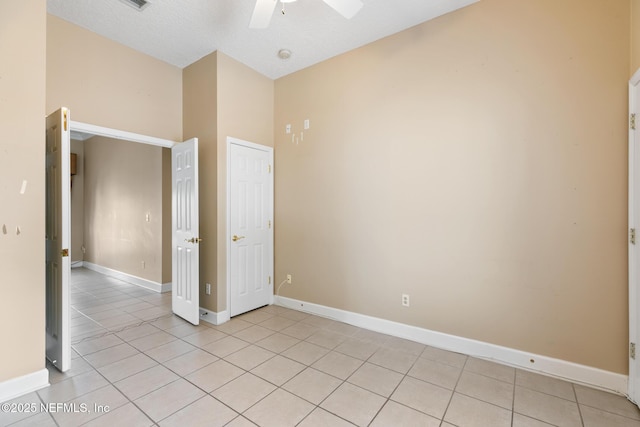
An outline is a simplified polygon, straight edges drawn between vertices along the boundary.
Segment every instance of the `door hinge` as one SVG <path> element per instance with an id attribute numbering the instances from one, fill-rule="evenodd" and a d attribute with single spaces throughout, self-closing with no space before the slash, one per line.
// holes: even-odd
<path id="1" fill-rule="evenodd" d="M 630 243 L 635 245 L 636 243 L 636 230 L 635 228 L 631 228 L 630 231 Z"/>
<path id="2" fill-rule="evenodd" d="M 270 163 L 268 166 L 268 173 L 271 173 L 271 168 L 272 170 Z"/>
<path id="3" fill-rule="evenodd" d="M 68 114 L 67 109 L 63 109 L 63 121 L 64 131 L 67 131 L 68 129 Z"/>
<path id="4" fill-rule="evenodd" d="M 69 255 L 69 250 L 67 249 L 62 249 L 61 252 L 61 257 L 68 257 Z"/>
<path id="5" fill-rule="evenodd" d="M 271 284 L 271 276 L 269 276 L 268 279 L 268 284 Z"/>
<path id="6" fill-rule="evenodd" d="M 630 358 L 635 360 L 636 356 L 636 344 L 634 343 L 630 343 L 629 348 L 629 354 Z"/>
<path id="7" fill-rule="evenodd" d="M 630 116 L 630 129 L 635 130 L 636 128 L 636 115 L 635 113 L 631 113 Z"/>
<path id="8" fill-rule="evenodd" d="M 271 220 L 269 220 L 268 223 L 268 227 L 270 230 L 271 226 Z"/>

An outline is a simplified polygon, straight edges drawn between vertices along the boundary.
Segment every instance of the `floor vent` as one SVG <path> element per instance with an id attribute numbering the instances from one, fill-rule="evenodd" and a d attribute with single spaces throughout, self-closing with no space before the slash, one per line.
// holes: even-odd
<path id="1" fill-rule="evenodd" d="M 150 1 L 148 0 L 120 0 L 124 3 L 136 9 L 137 10 L 141 11 L 147 7 L 150 3 Z"/>

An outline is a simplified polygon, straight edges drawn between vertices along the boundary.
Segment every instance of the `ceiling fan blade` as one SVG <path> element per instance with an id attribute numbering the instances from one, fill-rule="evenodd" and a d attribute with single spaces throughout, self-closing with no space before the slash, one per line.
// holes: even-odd
<path id="1" fill-rule="evenodd" d="M 249 26 L 251 28 L 259 29 L 268 27 L 274 10 L 278 0 L 256 0 L 256 4 L 251 19 Z"/>
<path id="2" fill-rule="evenodd" d="M 357 14 L 357 13 L 362 7 L 364 3 L 360 0 L 322 0 L 330 6 L 344 17 L 350 19 Z"/>

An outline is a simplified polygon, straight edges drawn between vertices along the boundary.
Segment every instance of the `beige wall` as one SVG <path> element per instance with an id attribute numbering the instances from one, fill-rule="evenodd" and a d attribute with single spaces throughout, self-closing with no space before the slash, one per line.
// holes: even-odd
<path id="1" fill-rule="evenodd" d="M 46 5 L 44 0 L 24 0 L 19 2 L 0 2 L 0 103 L 0 128 L 3 134 L 0 144 L 0 198 L 2 205 L 0 217 L 0 281 L 3 293 L 0 303 L 0 334 L 3 349 L 0 367 L 0 382 L 41 370 L 45 367 L 45 269 L 44 237 L 45 233 L 44 128 L 46 21 Z M 27 181 L 26 191 L 21 195 L 22 181 Z"/>
<path id="2" fill-rule="evenodd" d="M 630 0 L 631 8 L 630 6 L 631 14 L 631 60 L 630 75 L 633 75 L 640 67 L 640 0 Z"/>
<path id="3" fill-rule="evenodd" d="M 162 283 L 162 229 L 163 225 L 162 198 L 162 148 L 148 145 L 100 137 L 93 137 L 85 142 L 85 180 L 84 198 L 85 202 L 85 244 L 86 248 L 85 261 L 143 278 L 158 283 Z M 145 219 L 149 214 L 149 222 Z"/>
<path id="4" fill-rule="evenodd" d="M 227 309 L 226 303 L 227 299 L 226 287 L 227 275 L 226 241 L 227 184 L 226 180 L 227 168 L 227 144 L 226 140 L 228 136 L 268 146 L 274 146 L 274 82 L 230 57 L 218 52 L 217 57 L 217 105 L 217 269 L 217 305 L 214 310 L 218 312 Z"/>
<path id="5" fill-rule="evenodd" d="M 185 140 L 195 137 L 199 138 L 199 202 L 200 236 L 203 240 L 200 245 L 200 306 L 215 311 L 217 307 L 216 302 L 216 240 L 217 236 L 216 223 L 217 216 L 216 207 L 217 193 L 216 186 L 217 174 L 216 170 L 217 148 L 217 54 L 215 52 L 188 66 L 183 71 L 183 127 Z M 212 295 L 205 295 L 205 283 L 212 283 Z"/>
<path id="6" fill-rule="evenodd" d="M 138 52 L 48 14 L 47 19 L 47 89 L 46 111 L 51 112 L 62 106 L 70 108 L 72 120 L 179 141 L 182 135 L 182 86 L 180 69 Z"/>
<path id="7" fill-rule="evenodd" d="M 71 258 L 72 263 L 80 261 L 83 261 L 83 256 L 82 247 L 84 244 L 84 145 L 83 141 L 77 140 L 71 140 L 70 149 L 71 153 L 77 154 L 77 174 L 71 177 L 71 189 L 70 193 L 71 199 Z"/>
<path id="8" fill-rule="evenodd" d="M 630 31 L 628 2 L 483 0 L 477 4 L 275 81 L 276 186 L 276 283 L 292 273 L 295 285 L 282 287 L 282 295 L 626 374 L 628 333 L 626 225 L 627 191 L 626 121 Z M 297 145 L 283 132 L 289 122 L 297 135 L 307 117 L 312 125 Z M 401 307 L 401 293 L 411 294 L 411 308 Z"/>

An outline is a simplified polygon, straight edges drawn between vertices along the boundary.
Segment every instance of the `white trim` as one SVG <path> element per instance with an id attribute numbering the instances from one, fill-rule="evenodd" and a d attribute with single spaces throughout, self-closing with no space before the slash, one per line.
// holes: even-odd
<path id="1" fill-rule="evenodd" d="M 70 128 L 72 131 L 79 132 L 116 139 L 163 147 L 170 148 L 177 144 L 177 142 L 155 137 L 135 133 L 119 130 L 94 125 L 70 120 Z"/>
<path id="2" fill-rule="evenodd" d="M 161 285 L 161 289 L 160 292 L 163 293 L 169 292 L 172 291 L 172 282 L 166 282 Z"/>
<path id="3" fill-rule="evenodd" d="M 275 227 L 274 208 L 275 195 L 274 180 L 275 173 L 274 156 L 274 148 L 228 136 L 227 138 L 226 171 L 226 234 L 225 238 L 226 258 L 226 278 L 225 282 L 227 299 L 226 304 L 226 312 L 230 313 L 231 309 L 230 274 L 230 247 L 229 243 L 231 238 L 230 221 L 230 195 L 231 191 L 230 186 L 230 179 L 231 157 L 230 148 L 232 144 L 267 152 L 269 155 L 269 160 L 271 167 L 270 181 L 271 191 L 271 197 L 269 209 L 269 216 L 271 220 L 271 226 L 269 238 L 270 255 L 269 270 L 269 274 L 271 278 L 270 291 L 270 295 L 274 294 L 274 284 L 275 280 L 274 269 L 274 231 Z M 273 296 L 268 302 L 273 303 Z"/>
<path id="4" fill-rule="evenodd" d="M 71 267 L 72 269 L 76 268 L 80 268 L 84 267 L 84 261 L 73 261 L 75 262 L 71 262 Z"/>
<path id="5" fill-rule="evenodd" d="M 0 383 L 0 402 L 11 400 L 26 394 L 43 388 L 49 386 L 49 371 L 45 368 L 25 375 L 1 382 Z"/>
<path id="6" fill-rule="evenodd" d="M 88 269 L 126 282 L 144 288 L 160 293 L 171 290 L 171 283 L 163 284 L 135 276 L 95 264 L 85 261 L 84 260 L 83 266 Z"/>
<path id="7" fill-rule="evenodd" d="M 217 313 L 207 309 L 201 307 L 199 308 L 200 316 L 200 320 L 214 325 L 219 325 L 226 322 L 230 320 L 229 311 L 225 310 Z"/>
<path id="8" fill-rule="evenodd" d="M 489 360 L 534 372 L 567 380 L 592 387 L 625 395 L 627 390 L 627 376 L 599 369 L 562 360 L 461 337 L 378 318 L 279 296 L 275 300 L 276 305 L 329 318 L 370 330 L 414 341 L 431 346 Z"/>
<path id="9" fill-rule="evenodd" d="M 638 253 L 635 245 L 627 237 L 628 253 L 628 287 L 629 309 L 629 343 L 636 343 L 636 353 L 640 350 L 638 323 L 639 310 L 638 291 Z M 638 173 L 637 168 L 640 161 L 639 154 L 636 149 L 636 131 L 632 129 L 628 121 L 628 229 L 635 228 L 637 234 L 640 230 L 636 222 L 638 203 L 636 194 L 639 190 Z M 628 397 L 633 402 L 640 402 L 640 397 L 638 380 L 639 372 L 638 361 L 629 357 L 628 361 L 629 365 Z M 640 82 L 640 68 L 630 80 L 628 85 L 629 105 L 629 115 L 633 113 L 637 114 L 637 89 Z"/>

